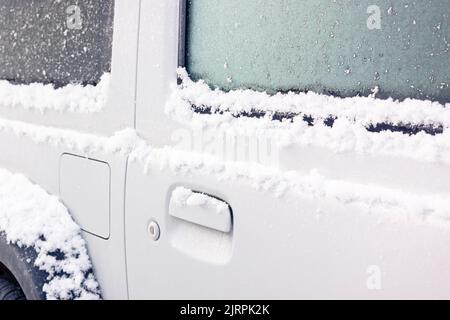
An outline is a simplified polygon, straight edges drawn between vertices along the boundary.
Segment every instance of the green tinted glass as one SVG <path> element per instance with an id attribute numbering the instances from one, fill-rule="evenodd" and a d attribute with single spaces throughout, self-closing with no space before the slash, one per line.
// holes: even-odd
<path id="1" fill-rule="evenodd" d="M 268 91 L 307 90 L 341 96 L 368 95 L 375 86 L 380 87 L 380 97 L 431 99 L 442 102 L 450 102 L 450 39 L 449 28 L 450 0 L 217 0 L 188 0 L 187 47 L 186 66 L 193 79 L 203 79 L 212 86 L 228 90 L 238 88 L 249 88 Z"/>

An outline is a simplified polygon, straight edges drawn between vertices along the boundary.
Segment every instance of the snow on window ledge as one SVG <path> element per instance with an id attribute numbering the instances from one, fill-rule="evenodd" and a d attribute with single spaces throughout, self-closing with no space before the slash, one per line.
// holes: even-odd
<path id="1" fill-rule="evenodd" d="M 37 256 L 34 262 L 34 266 L 48 274 L 47 282 L 42 286 L 47 299 L 100 299 L 99 286 L 92 271 L 92 265 L 87 252 L 86 244 L 81 235 L 81 229 L 72 219 L 68 211 L 57 198 L 46 193 L 41 187 L 30 182 L 25 176 L 18 174 L 13 174 L 6 170 L 0 168 L 0 233 L 5 235 L 8 242 L 21 247 L 33 248 Z"/>
<path id="2" fill-rule="evenodd" d="M 203 136 L 214 136 L 218 137 L 231 133 L 237 136 L 256 138 L 269 136 L 274 143 L 273 147 L 279 150 L 292 146 L 324 148 L 334 153 L 348 153 L 386 157 L 398 157 L 406 161 L 411 160 L 428 163 L 450 164 L 450 125 L 450 104 L 443 105 L 437 102 L 416 100 L 395 101 L 391 99 L 385 100 L 378 99 L 373 96 L 369 97 L 340 98 L 312 93 L 293 93 L 270 95 L 266 93 L 249 90 L 238 90 L 227 92 L 217 89 L 213 90 L 203 81 L 192 82 L 185 69 L 181 68 L 177 70 L 181 83 L 173 87 L 171 95 L 166 104 L 166 114 L 174 120 L 182 124 L 194 132 L 201 130 Z M 412 134 L 391 130 L 390 124 L 413 124 L 412 131 L 419 129 Z M 276 121 L 269 115 L 275 111 L 279 112 L 300 114 L 292 118 Z M 260 117 L 233 116 L 233 114 L 252 113 L 254 109 L 269 113 Z M 192 106 L 210 108 L 210 112 L 200 113 Z M 312 125 L 304 120 L 304 115 L 311 116 Z M 333 116 L 332 125 L 326 123 Z"/>
<path id="3" fill-rule="evenodd" d="M 317 120 L 325 121 L 331 117 L 350 120 L 354 123 L 366 126 L 376 126 L 383 123 L 390 124 L 413 124 L 419 126 L 426 126 L 450 128 L 450 102 L 445 105 L 435 102 L 423 100 L 407 99 L 403 101 L 377 99 L 376 94 L 379 88 L 374 88 L 372 96 L 366 97 L 340 98 L 311 92 L 303 93 L 290 92 L 271 95 L 265 92 L 260 92 L 252 90 L 234 90 L 227 92 L 217 89 L 212 89 L 202 80 L 195 82 L 191 80 L 185 68 L 178 68 L 177 73 L 181 82 L 167 107 L 168 112 L 178 108 L 179 113 L 184 108 L 185 115 L 187 106 L 192 107 L 197 111 L 206 110 L 210 113 L 251 114 L 260 113 L 277 114 L 284 114 L 292 118 L 296 115 L 307 116 Z"/>
<path id="4" fill-rule="evenodd" d="M 12 108 L 22 108 L 28 110 L 36 110 L 42 112 L 48 111 L 86 113 L 92 113 L 99 112 L 105 107 L 111 76 L 109 73 L 105 73 L 101 78 L 100 82 L 96 85 L 69 84 L 60 88 L 55 88 L 50 84 L 35 83 L 26 85 L 22 84 L 17 85 L 5 80 L 0 80 L 0 106 Z"/>

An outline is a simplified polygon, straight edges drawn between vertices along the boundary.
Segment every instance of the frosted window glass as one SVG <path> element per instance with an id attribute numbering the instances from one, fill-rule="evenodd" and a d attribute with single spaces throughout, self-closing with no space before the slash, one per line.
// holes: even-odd
<path id="1" fill-rule="evenodd" d="M 193 79 L 203 79 L 212 86 L 224 89 L 247 88 L 272 92 L 293 90 L 304 91 L 311 90 L 316 92 L 341 96 L 369 95 L 374 87 L 380 87 L 379 97 L 384 98 L 391 96 L 398 99 L 413 98 L 450 102 L 450 41 L 449 26 L 450 0 L 242 0 L 188 0 L 187 45 L 186 66 Z"/>

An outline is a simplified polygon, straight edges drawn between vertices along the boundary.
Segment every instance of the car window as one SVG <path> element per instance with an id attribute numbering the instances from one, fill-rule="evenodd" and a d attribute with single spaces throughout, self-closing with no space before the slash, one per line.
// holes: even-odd
<path id="1" fill-rule="evenodd" d="M 186 67 L 193 80 L 203 79 L 212 87 L 218 87 L 225 90 L 244 88 L 270 91 L 311 91 L 345 97 L 370 94 L 375 88 L 379 88 L 378 98 L 392 97 L 397 99 L 414 98 L 450 102 L 450 32 L 449 28 L 450 0 L 255 0 L 251 1 L 233 0 L 187 0 L 186 55 Z"/>
<path id="2" fill-rule="evenodd" d="M 0 0 L 0 79 L 22 84 L 37 82 L 42 83 L 51 83 L 58 87 L 71 83 L 97 84 L 104 73 L 110 71 L 111 67 L 114 0 Z"/>

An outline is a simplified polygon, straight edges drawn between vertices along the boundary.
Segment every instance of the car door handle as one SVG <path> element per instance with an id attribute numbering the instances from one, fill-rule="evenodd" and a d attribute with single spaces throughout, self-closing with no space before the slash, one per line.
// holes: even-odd
<path id="1" fill-rule="evenodd" d="M 169 205 L 169 215 L 176 218 L 180 219 L 212 229 L 226 233 L 232 232 L 232 211 L 230 206 L 224 201 L 210 195 L 183 187 L 177 187 L 171 193 Z"/>

